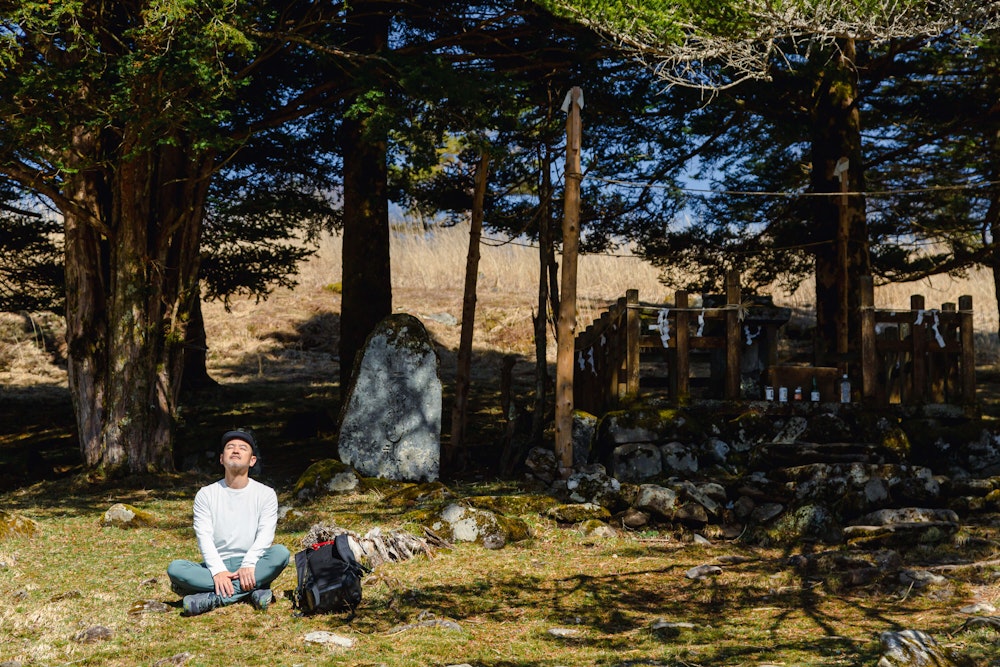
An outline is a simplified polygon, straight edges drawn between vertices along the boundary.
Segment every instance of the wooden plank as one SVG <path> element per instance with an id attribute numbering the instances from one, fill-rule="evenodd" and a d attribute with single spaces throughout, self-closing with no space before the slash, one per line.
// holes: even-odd
<path id="1" fill-rule="evenodd" d="M 637 396 L 639 392 L 640 376 L 640 370 L 639 366 L 640 360 L 639 350 L 640 326 L 640 314 L 638 310 L 638 289 L 629 289 L 626 293 L 625 332 L 625 393 L 630 396 Z"/>
<path id="2" fill-rule="evenodd" d="M 958 302 L 961 319 L 959 336 L 961 347 L 961 399 L 963 404 L 968 405 L 974 404 L 976 400 L 975 360 L 973 321 L 974 320 L 973 301 L 971 295 L 962 295 Z"/>
<path id="3" fill-rule="evenodd" d="M 922 403 L 926 399 L 927 391 L 927 337 L 926 312 L 924 322 L 919 325 L 914 324 L 910 337 L 911 349 L 911 367 L 910 382 L 911 390 L 910 401 L 916 403 Z M 919 311 L 925 311 L 925 301 L 923 295 L 911 295 L 911 312 L 916 323 Z"/>
<path id="4" fill-rule="evenodd" d="M 676 291 L 675 296 L 675 302 L 674 335 L 671 339 L 676 341 L 673 362 L 671 366 L 671 395 L 675 401 L 686 400 L 690 392 L 690 343 L 690 314 L 687 310 L 689 302 L 689 294 L 685 291 Z"/>
<path id="5" fill-rule="evenodd" d="M 727 309 L 725 318 L 726 326 L 726 360 L 724 390 L 725 399 L 737 399 L 740 395 L 741 356 L 742 340 L 740 329 L 739 309 L 742 301 L 739 273 L 731 270 L 727 275 L 726 287 Z"/>
<path id="6" fill-rule="evenodd" d="M 874 294 L 873 278 L 869 276 L 860 276 L 860 297 L 859 301 L 861 330 L 861 392 L 863 402 L 875 402 L 886 394 L 880 391 L 877 382 L 877 368 L 878 360 L 875 327 Z"/>

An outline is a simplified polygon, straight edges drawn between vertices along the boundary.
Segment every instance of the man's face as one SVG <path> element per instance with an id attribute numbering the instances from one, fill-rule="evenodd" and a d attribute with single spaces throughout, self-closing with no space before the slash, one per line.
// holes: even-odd
<path id="1" fill-rule="evenodd" d="M 238 471 L 244 469 L 248 469 L 254 465 L 256 461 L 252 447 L 248 442 L 238 439 L 234 439 L 227 442 L 220 457 L 221 462 L 228 470 Z"/>

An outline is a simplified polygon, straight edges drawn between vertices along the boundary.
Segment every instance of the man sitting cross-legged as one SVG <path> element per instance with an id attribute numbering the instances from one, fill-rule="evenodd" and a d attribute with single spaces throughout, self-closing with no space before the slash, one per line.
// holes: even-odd
<path id="1" fill-rule="evenodd" d="M 277 521 L 277 496 L 273 489 L 249 477 L 250 471 L 257 462 L 258 448 L 253 434 L 246 430 L 227 431 L 222 437 L 220 461 L 225 470 L 225 478 L 198 490 L 194 502 L 194 529 L 203 562 L 197 563 L 187 560 L 173 560 L 166 569 L 173 590 L 183 596 L 183 608 L 186 615 L 197 615 L 247 598 L 256 609 L 265 610 L 272 599 L 270 585 L 288 564 L 290 553 L 282 544 L 272 544 Z"/>

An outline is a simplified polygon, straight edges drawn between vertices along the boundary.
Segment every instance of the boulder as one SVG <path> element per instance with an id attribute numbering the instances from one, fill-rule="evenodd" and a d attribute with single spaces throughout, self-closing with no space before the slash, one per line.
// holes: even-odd
<path id="1" fill-rule="evenodd" d="M 354 467 L 361 475 L 400 481 L 433 481 L 439 477 L 440 459 L 441 406 L 442 401 L 438 356 L 426 330 L 418 318 L 405 314 L 394 314 L 383 319 L 370 334 L 362 351 L 347 395 L 341 421 L 338 449 L 340 460 Z"/>

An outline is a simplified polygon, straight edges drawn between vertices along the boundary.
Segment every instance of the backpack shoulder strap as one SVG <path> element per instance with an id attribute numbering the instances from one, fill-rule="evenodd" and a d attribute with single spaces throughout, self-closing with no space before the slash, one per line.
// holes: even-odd
<path id="1" fill-rule="evenodd" d="M 341 558 L 347 563 L 352 566 L 360 569 L 365 572 L 370 572 L 370 569 L 358 562 L 354 555 L 349 543 L 349 539 L 347 533 L 341 533 L 335 537 L 335 547 Z"/>

